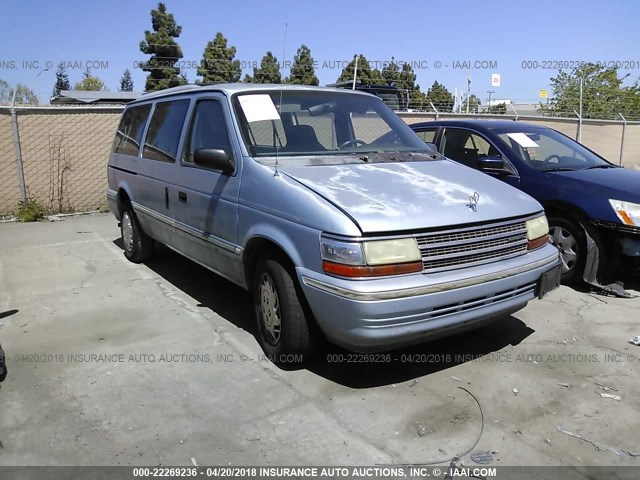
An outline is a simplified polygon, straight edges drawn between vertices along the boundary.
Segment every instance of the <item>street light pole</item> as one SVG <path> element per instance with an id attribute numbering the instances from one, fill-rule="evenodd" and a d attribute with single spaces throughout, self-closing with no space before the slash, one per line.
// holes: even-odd
<path id="1" fill-rule="evenodd" d="M 38 103 L 40 99 L 39 82 L 39 77 L 43 72 L 51 70 L 50 69 L 50 67 L 46 67 L 39 71 L 39 72 L 36 76 L 36 91 L 38 99 Z"/>

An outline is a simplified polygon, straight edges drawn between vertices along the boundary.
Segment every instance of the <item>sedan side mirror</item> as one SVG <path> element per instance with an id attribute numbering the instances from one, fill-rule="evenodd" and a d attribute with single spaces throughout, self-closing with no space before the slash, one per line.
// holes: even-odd
<path id="1" fill-rule="evenodd" d="M 194 163 L 199 166 L 216 170 L 220 170 L 225 174 L 231 174 L 235 169 L 235 162 L 229 152 L 224 149 L 199 149 L 194 152 Z"/>
<path id="2" fill-rule="evenodd" d="M 483 156 L 478 158 L 477 162 L 477 166 L 479 170 L 489 173 L 505 173 L 504 166 L 505 166 L 503 158 L 500 156 Z"/>

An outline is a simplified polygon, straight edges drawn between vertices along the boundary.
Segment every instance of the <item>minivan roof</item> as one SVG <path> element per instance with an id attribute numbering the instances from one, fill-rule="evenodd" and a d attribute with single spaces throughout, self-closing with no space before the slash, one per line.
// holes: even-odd
<path id="1" fill-rule="evenodd" d="M 342 94 L 348 93 L 353 94 L 374 96 L 367 93 L 354 90 L 346 90 L 343 88 L 335 88 L 315 86 L 282 84 L 259 84 L 237 83 L 229 83 L 225 84 L 191 84 L 169 88 L 155 92 L 145 93 L 138 99 L 128 104 L 131 105 L 153 99 L 161 98 L 173 95 L 189 93 L 199 93 L 207 91 L 220 92 L 226 95 L 229 95 L 241 92 L 264 91 L 277 91 L 281 90 L 288 91 L 316 91 L 323 92 L 330 91 Z"/>

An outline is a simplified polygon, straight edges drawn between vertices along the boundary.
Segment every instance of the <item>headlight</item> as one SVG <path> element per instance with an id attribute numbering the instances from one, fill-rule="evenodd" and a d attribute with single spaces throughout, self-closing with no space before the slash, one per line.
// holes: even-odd
<path id="1" fill-rule="evenodd" d="M 364 242 L 363 244 L 366 262 L 369 265 L 377 265 L 397 263 L 403 263 L 415 261 L 421 261 L 421 254 L 415 238 L 405 238 L 403 239 L 372 241 Z"/>
<path id="2" fill-rule="evenodd" d="M 538 217 L 531 219 L 526 222 L 528 245 L 528 249 L 530 250 L 541 247 L 548 242 L 549 227 L 547 219 L 545 215 L 543 215 Z"/>
<path id="3" fill-rule="evenodd" d="M 322 237 L 321 242 L 321 253 L 323 261 L 323 270 L 327 273 L 344 277 L 375 277 L 419 272 L 423 270 L 421 254 L 416 240 L 412 238 L 359 242 L 348 242 Z"/>
<path id="4" fill-rule="evenodd" d="M 609 202 L 612 207 L 623 224 L 633 226 L 640 226 L 640 204 L 623 201 L 618 200 L 610 199 Z"/>

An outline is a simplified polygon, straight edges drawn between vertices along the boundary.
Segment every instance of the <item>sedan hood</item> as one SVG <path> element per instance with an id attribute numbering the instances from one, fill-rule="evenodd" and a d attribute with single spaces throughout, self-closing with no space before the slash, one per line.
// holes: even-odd
<path id="1" fill-rule="evenodd" d="M 613 195 L 616 199 L 640 203 L 640 171 L 623 168 L 608 168 L 604 169 L 597 169 L 553 172 L 552 175 L 565 178 L 569 178 L 582 184 L 581 189 L 586 193 L 592 196 L 599 193 L 603 193 L 609 196 Z"/>
<path id="2" fill-rule="evenodd" d="M 524 193 L 504 183 L 472 169 L 448 160 L 433 160 L 435 161 L 284 167 L 279 167 L 280 171 L 321 196 L 346 213 L 356 224 L 364 234 L 386 232 L 415 231 L 438 227 L 448 227 L 481 222 L 487 222 L 539 212 L 543 209 L 538 202 Z M 477 191 L 479 195 L 476 209 L 469 208 L 470 198 Z"/>

